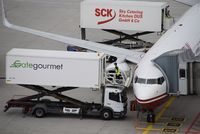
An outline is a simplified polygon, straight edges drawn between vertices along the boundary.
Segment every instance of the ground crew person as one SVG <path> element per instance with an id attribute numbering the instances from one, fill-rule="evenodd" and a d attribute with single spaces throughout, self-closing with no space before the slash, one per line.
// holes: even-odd
<path id="1" fill-rule="evenodd" d="M 118 68 L 117 63 L 114 63 L 115 67 L 116 79 L 120 79 L 120 75 L 121 75 L 119 67 Z"/>

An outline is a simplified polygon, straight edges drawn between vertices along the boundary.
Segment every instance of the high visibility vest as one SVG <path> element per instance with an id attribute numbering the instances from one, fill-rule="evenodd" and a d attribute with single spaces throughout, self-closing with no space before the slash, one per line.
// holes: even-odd
<path id="1" fill-rule="evenodd" d="M 120 69 L 118 68 L 116 69 L 115 70 L 116 76 L 119 76 L 120 74 Z"/>

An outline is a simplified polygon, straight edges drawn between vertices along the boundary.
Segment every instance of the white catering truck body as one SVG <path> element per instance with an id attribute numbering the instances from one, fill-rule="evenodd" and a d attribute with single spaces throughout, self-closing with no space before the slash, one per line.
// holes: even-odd
<path id="1" fill-rule="evenodd" d="M 81 3 L 81 20 L 80 24 L 82 28 L 86 28 L 107 29 L 111 29 L 126 30 L 147 31 L 162 31 L 162 26 L 164 17 L 165 9 L 168 5 L 167 3 L 163 2 L 151 2 L 135 1 L 131 1 L 103 0 L 86 0 L 82 2 Z"/>
<path id="2" fill-rule="evenodd" d="M 81 52 L 75 53 L 77 52 L 60 51 L 44 50 L 24 49 L 20 49 L 14 48 L 7 53 L 6 58 L 6 82 L 10 84 L 16 84 L 39 85 L 52 86 L 75 87 L 96 88 L 100 88 L 100 86 L 105 84 L 104 74 L 105 72 L 104 68 L 105 64 L 105 57 L 103 53 L 87 53 Z"/>
<path id="3" fill-rule="evenodd" d="M 91 116 L 101 116 L 103 119 L 108 120 L 114 118 L 125 117 L 127 110 L 127 100 L 126 93 L 123 87 L 116 86 L 112 85 L 110 86 L 105 84 L 105 56 L 103 53 L 83 52 L 56 51 L 48 50 L 20 49 L 14 48 L 7 53 L 6 58 L 6 82 L 9 84 L 17 84 L 21 86 L 38 92 L 38 94 L 31 95 L 16 99 L 12 99 L 8 101 L 4 111 L 6 112 L 8 109 L 14 107 L 23 108 L 23 113 L 27 113 L 30 112 L 34 115 L 39 118 L 43 117 L 48 113 L 78 114 L 82 116 L 86 115 Z M 61 93 L 63 92 L 78 88 L 78 87 L 91 88 L 97 88 L 102 90 L 102 103 L 93 103 L 83 102 L 77 99 L 68 96 Z M 57 100 L 52 100 L 44 99 L 45 96 L 51 96 Z M 53 86 L 55 88 L 48 90 L 49 86 Z"/>

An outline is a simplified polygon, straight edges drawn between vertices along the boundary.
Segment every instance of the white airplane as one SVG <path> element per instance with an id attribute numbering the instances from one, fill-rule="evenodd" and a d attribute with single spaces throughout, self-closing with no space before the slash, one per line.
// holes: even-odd
<path id="1" fill-rule="evenodd" d="M 185 1 L 189 4 L 194 5 L 180 18 L 178 22 L 161 37 L 146 54 L 139 52 L 135 52 L 128 50 L 93 42 L 72 38 L 50 33 L 32 29 L 25 27 L 19 26 L 12 24 L 7 20 L 6 13 L 4 7 L 3 0 L 2 1 L 2 10 L 3 24 L 7 27 L 16 30 L 24 32 L 29 33 L 42 37 L 50 39 L 64 43 L 73 45 L 88 49 L 95 51 L 102 52 L 106 54 L 118 57 L 118 65 L 126 63 L 127 61 L 138 65 L 134 73 L 133 80 L 133 90 L 138 104 L 144 109 L 149 112 L 148 117 L 152 117 L 154 109 L 163 103 L 169 95 L 167 91 L 169 87 L 169 79 L 165 73 L 159 65 L 155 61 L 158 57 L 165 55 L 175 55 L 187 52 L 192 52 L 192 56 L 196 56 L 200 54 L 200 26 L 199 28 L 200 20 L 200 4 L 197 3 L 200 1 L 193 0 Z M 180 0 L 179 0 L 177 1 L 185 2 Z"/>

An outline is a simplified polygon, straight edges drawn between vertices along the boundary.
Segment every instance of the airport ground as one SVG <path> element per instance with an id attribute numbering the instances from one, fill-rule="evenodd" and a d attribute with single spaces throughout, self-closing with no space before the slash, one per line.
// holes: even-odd
<path id="1" fill-rule="evenodd" d="M 145 114 L 140 114 L 139 119 L 137 119 L 137 113 L 128 111 L 126 119 L 120 120 L 102 121 L 104 120 L 93 118 L 85 118 L 81 119 L 77 116 L 72 116 L 50 115 L 41 119 L 36 118 L 30 115 L 23 116 L 21 109 L 11 109 L 5 113 L 3 112 L 6 102 L 15 95 L 29 95 L 34 93 L 34 92 L 16 85 L 6 85 L 4 80 L 0 80 L 0 134 L 80 134 L 141 134 L 170 133 L 165 131 L 171 131 L 171 133 L 178 133 L 183 134 L 187 132 L 191 134 L 194 132 L 200 133 L 200 96 L 188 96 L 172 97 L 161 107 L 156 110 L 158 120 L 156 124 L 148 124 L 144 122 Z M 63 35 L 78 38 L 80 38 L 80 30 L 79 26 L 80 18 L 80 0 L 62 0 L 58 1 L 54 0 L 42 0 L 38 1 L 32 0 L 6 0 L 6 8 L 8 12 L 8 17 L 10 21 L 16 24 Z M 67 44 L 60 43 L 28 34 L 16 31 L 3 27 L 2 22 L 0 25 L 0 77 L 5 77 L 5 60 L 6 52 L 13 48 L 31 48 L 36 49 L 59 50 L 66 50 Z M 73 97 L 78 98 L 83 101 L 91 102 L 100 100 L 100 91 L 92 91 L 89 89 L 81 89 L 68 92 L 66 93 Z M 97 30 L 87 30 L 87 36 L 89 40 L 98 41 L 106 40 L 112 38 L 116 38 L 116 36 Z M 177 19 L 190 7 L 168 0 L 171 6 L 171 14 Z M 155 42 L 160 37 L 155 34 L 141 37 L 146 41 Z M 133 97 L 132 89 L 128 89 L 128 95 L 130 101 Z"/>

